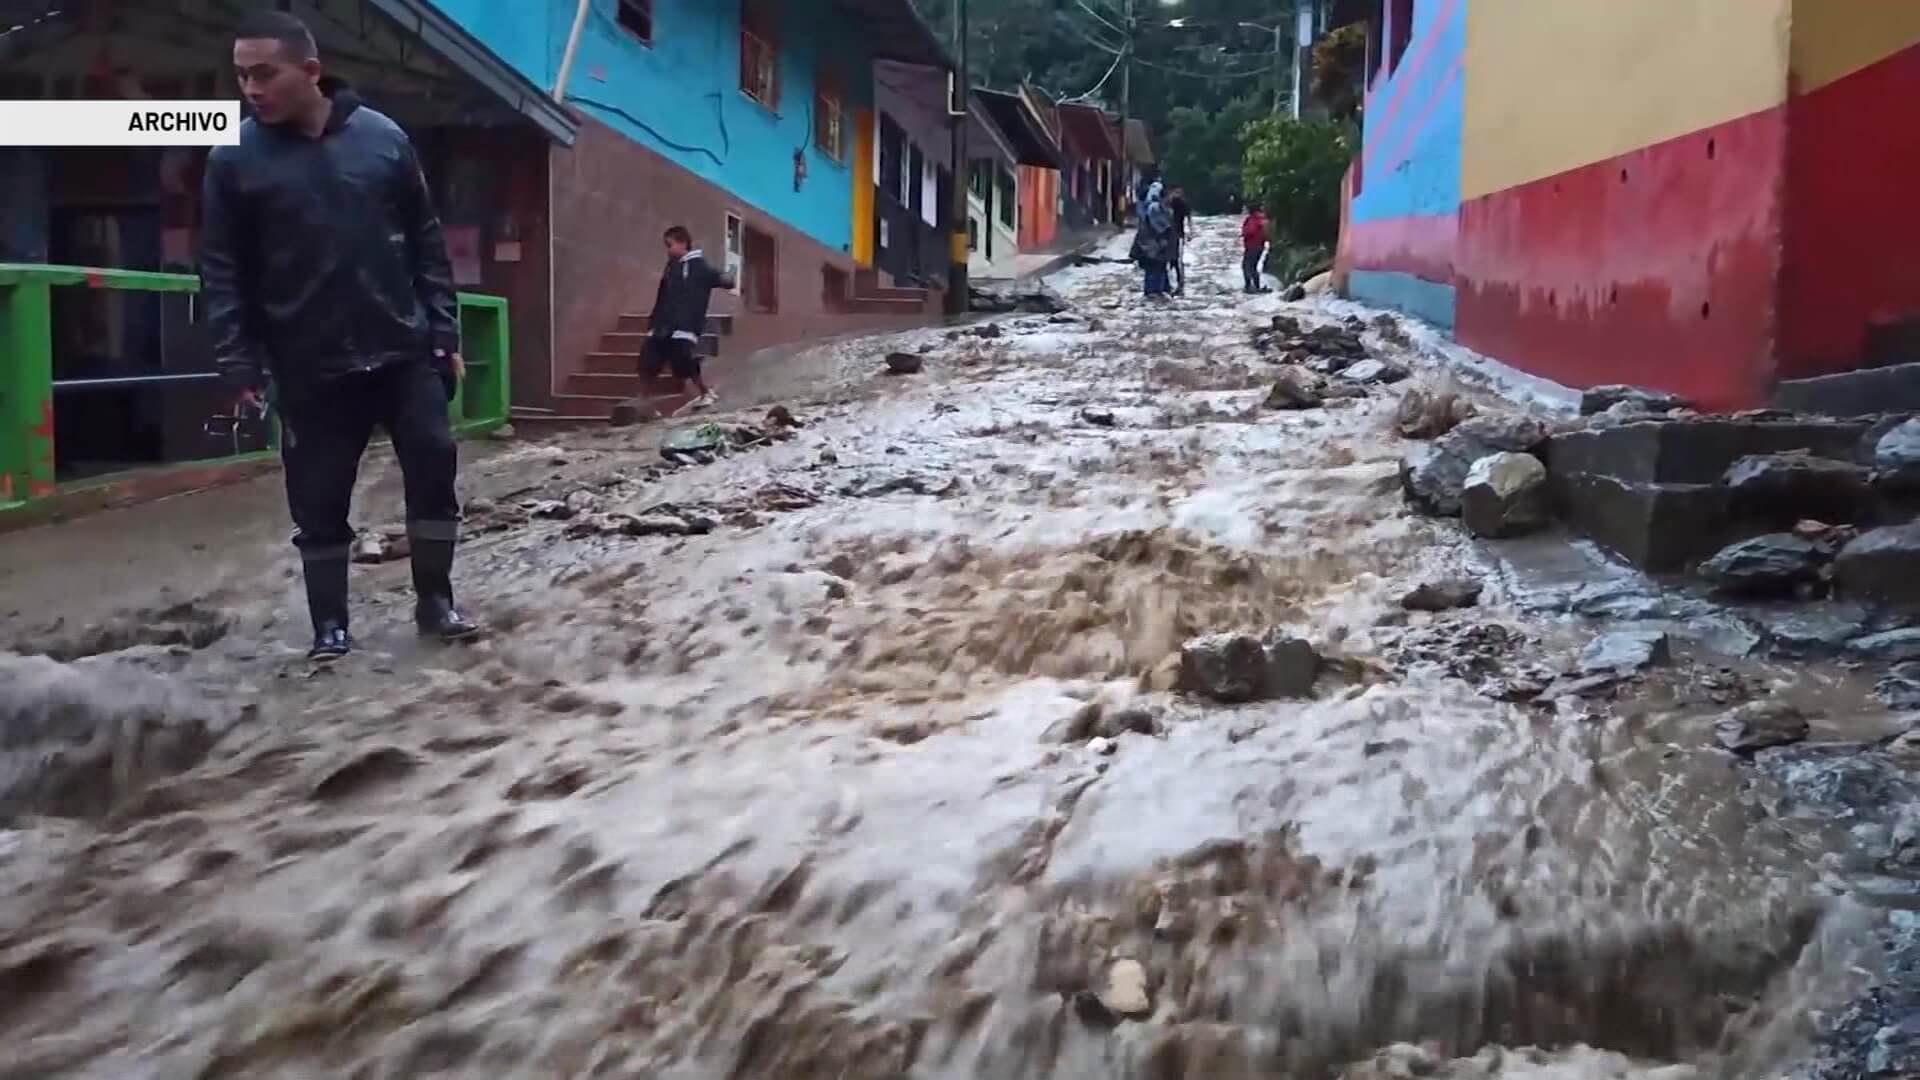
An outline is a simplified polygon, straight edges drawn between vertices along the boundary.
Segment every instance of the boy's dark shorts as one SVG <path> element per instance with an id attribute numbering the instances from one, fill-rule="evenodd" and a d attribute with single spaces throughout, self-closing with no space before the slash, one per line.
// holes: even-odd
<path id="1" fill-rule="evenodd" d="M 684 339 L 649 337 L 644 347 L 639 364 L 642 381 L 656 380 L 664 367 L 670 370 L 675 378 L 685 380 L 698 378 L 701 373 L 701 359 L 695 343 Z"/>

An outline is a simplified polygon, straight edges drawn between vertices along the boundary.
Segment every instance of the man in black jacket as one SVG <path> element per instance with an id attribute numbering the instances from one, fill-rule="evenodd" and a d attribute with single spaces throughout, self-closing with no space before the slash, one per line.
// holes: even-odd
<path id="1" fill-rule="evenodd" d="M 689 230 L 677 225 L 666 230 L 663 236 L 667 257 L 649 324 L 649 336 L 644 347 L 639 368 L 644 388 L 656 381 L 663 367 L 669 367 L 684 393 L 686 382 L 692 382 L 696 396 L 687 404 L 688 410 L 710 407 L 717 398 L 704 382 L 699 342 L 704 332 L 712 290 L 733 288 L 732 275 L 715 269 L 705 260 L 703 251 L 693 248 Z"/>
<path id="2" fill-rule="evenodd" d="M 1173 220 L 1175 248 L 1174 268 L 1177 280 L 1175 295 L 1185 295 L 1185 281 L 1184 249 L 1191 237 L 1191 211 L 1182 186 L 1177 185 L 1172 188 L 1168 205 Z"/>
<path id="3" fill-rule="evenodd" d="M 217 362 L 246 405 L 255 407 L 268 387 L 280 416 L 285 479 L 314 631 L 312 660 L 334 661 L 352 650 L 348 613 L 349 510 L 359 462 L 376 426 L 390 435 L 403 473 L 418 627 L 422 633 L 454 641 L 479 632 L 454 606 L 450 573 L 458 534 L 457 455 L 446 410 L 462 374 L 456 296 L 444 240 L 412 143 L 391 119 L 363 105 L 345 84 L 324 78 L 312 35 L 297 18 L 277 11 L 251 16 L 236 35 L 233 65 L 253 117 L 242 125 L 239 145 L 214 149 L 207 163 L 203 197 L 202 289 Z"/>

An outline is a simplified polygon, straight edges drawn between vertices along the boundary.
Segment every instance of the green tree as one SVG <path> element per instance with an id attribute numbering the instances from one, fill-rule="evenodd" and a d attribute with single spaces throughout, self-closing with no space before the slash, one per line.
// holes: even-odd
<path id="1" fill-rule="evenodd" d="M 1177 106 L 1169 112 L 1166 126 L 1158 135 L 1162 170 L 1168 182 L 1185 187 L 1190 205 L 1199 213 L 1221 213 L 1230 210 L 1242 183 L 1242 130 L 1267 112 L 1265 100 L 1240 97 L 1211 110 L 1203 106 Z"/>
<path id="2" fill-rule="evenodd" d="M 1243 189 L 1249 199 L 1258 201 L 1268 213 L 1274 247 L 1329 254 L 1338 240 L 1340 184 L 1354 153 L 1354 138 L 1348 126 L 1333 120 L 1267 117 L 1251 123 L 1243 130 Z"/>

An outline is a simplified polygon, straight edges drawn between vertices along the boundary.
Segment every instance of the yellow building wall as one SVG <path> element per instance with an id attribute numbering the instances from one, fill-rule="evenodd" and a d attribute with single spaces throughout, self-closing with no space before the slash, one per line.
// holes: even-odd
<path id="1" fill-rule="evenodd" d="M 1584 166 L 1782 104 L 1786 98 L 1793 12 L 1831 4 L 1829 0 L 1705 0 L 1468 0 L 1462 176 L 1462 198 L 1472 199 Z M 1808 64 L 1823 71 L 1853 54 L 1839 44 L 1850 35 L 1831 35 L 1831 44 L 1808 45 Z M 1842 6 L 1908 7 L 1920 18 L 1920 0 L 1839 0 Z"/>
<path id="2" fill-rule="evenodd" d="M 855 114 L 852 172 L 852 255 L 857 265 L 863 268 L 872 268 L 875 260 L 875 119 L 872 109 L 861 109 Z"/>
<path id="3" fill-rule="evenodd" d="M 1920 0 L 1796 0 L 1793 11 L 1791 63 L 1799 92 L 1811 92 L 1920 43 Z"/>

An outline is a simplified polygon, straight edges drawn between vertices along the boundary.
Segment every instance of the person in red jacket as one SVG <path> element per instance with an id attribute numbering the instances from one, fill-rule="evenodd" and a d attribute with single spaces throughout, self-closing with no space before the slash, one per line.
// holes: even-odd
<path id="1" fill-rule="evenodd" d="M 1269 292 L 1262 283 L 1262 262 L 1269 239 L 1268 230 L 1268 220 L 1259 204 L 1249 203 L 1242 227 L 1244 291 L 1249 294 Z"/>

